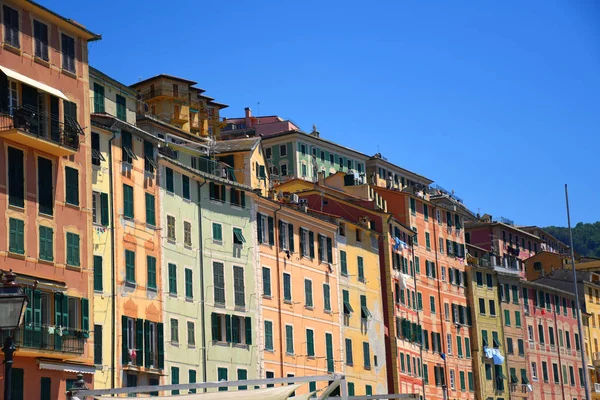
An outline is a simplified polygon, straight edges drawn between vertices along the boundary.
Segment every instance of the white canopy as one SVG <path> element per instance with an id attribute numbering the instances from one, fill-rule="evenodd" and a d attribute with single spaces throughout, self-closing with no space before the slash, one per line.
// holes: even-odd
<path id="1" fill-rule="evenodd" d="M 234 391 L 222 391 L 203 393 L 176 395 L 153 397 L 152 398 L 156 400 L 223 400 L 227 399 L 240 400 L 287 400 L 290 395 L 302 385 L 300 384 L 291 385 L 271 388 L 250 390 Z M 309 395 L 302 395 L 294 397 L 290 399 L 299 400 L 303 400 L 308 399 Z M 107 397 L 102 396 L 93 398 L 97 400 L 105 400 L 112 397 Z"/>
<path id="2" fill-rule="evenodd" d="M 68 101 L 68 98 L 59 90 L 51 87 L 41 82 L 35 80 L 13 70 L 6 67 L 0 65 L 0 69 L 4 74 L 13 79 L 19 81 L 28 85 L 36 88 L 52 95 Z"/>

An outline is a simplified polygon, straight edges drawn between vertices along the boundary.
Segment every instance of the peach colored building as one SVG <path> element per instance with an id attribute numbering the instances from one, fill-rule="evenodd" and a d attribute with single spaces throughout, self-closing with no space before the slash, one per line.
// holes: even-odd
<path id="1" fill-rule="evenodd" d="M 17 349 L 14 358 L 12 381 L 12 398 L 16 400 L 38 398 L 64 398 L 64 393 L 74 381 L 77 373 L 83 373 L 86 383 L 91 386 L 94 371 L 92 339 L 89 327 L 93 326 L 91 272 L 92 248 L 90 234 L 92 225 L 90 126 L 89 121 L 87 44 L 101 38 L 82 26 L 32 2 L 21 1 L 0 2 L 3 23 L 0 32 L 3 42 L 0 52 L 0 199 L 0 254 L 3 260 L 2 269 L 16 272 L 20 283 L 39 281 L 36 289 L 27 289 L 30 300 L 22 327 L 12 333 Z M 3 377 L 0 381 L 0 391 L 4 385 Z"/>
<path id="2" fill-rule="evenodd" d="M 297 376 L 324 375 L 330 373 L 340 373 L 344 371 L 341 329 L 341 300 L 339 296 L 339 266 L 336 242 L 337 225 L 313 214 L 301 211 L 297 206 L 283 204 L 258 196 L 256 218 L 258 243 L 260 255 L 259 268 L 259 289 L 261 317 L 259 333 L 260 352 L 263 366 L 262 378 L 271 378 Z M 318 390 L 325 388 L 325 382 L 311 383 L 302 392 Z"/>

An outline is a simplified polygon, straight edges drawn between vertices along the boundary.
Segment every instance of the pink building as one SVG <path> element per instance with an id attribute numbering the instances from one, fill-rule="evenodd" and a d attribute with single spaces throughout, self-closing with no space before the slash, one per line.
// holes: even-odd
<path id="1" fill-rule="evenodd" d="M 300 131 L 300 128 L 290 120 L 285 120 L 277 116 L 252 116 L 251 108 L 245 107 L 245 117 L 241 118 L 227 118 L 223 121 L 227 124 L 221 131 L 221 139 L 224 140 L 250 136 L 270 136 L 278 133 L 292 131 Z"/>

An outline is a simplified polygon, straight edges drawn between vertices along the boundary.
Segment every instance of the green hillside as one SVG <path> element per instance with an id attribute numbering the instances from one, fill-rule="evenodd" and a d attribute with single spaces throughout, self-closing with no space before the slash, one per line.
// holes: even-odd
<path id="1" fill-rule="evenodd" d="M 600 257 L 600 222 L 590 223 L 583 223 L 579 222 L 573 229 L 573 239 L 575 251 L 581 255 L 592 257 Z M 570 244 L 568 228 L 563 227 L 549 226 L 551 227 L 542 228 L 567 245 Z"/>

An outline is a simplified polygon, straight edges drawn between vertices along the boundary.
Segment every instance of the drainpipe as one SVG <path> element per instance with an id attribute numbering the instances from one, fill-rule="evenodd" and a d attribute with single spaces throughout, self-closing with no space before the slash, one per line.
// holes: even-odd
<path id="1" fill-rule="evenodd" d="M 113 134 L 109 142 L 108 156 L 109 160 L 109 184 L 110 214 L 111 249 L 111 317 L 112 321 L 111 326 L 111 388 L 116 388 L 116 342 L 116 306 L 115 302 L 116 298 L 116 271 L 115 248 L 115 234 L 114 211 L 114 206 L 113 173 L 112 146 L 113 141 L 116 137 L 116 130 L 111 128 Z"/>
<path id="2" fill-rule="evenodd" d="M 207 374 L 206 367 L 207 363 L 206 346 L 206 334 L 205 311 L 205 298 L 203 258 L 203 244 L 202 221 L 201 189 L 206 183 L 205 179 L 201 185 L 197 180 L 197 193 L 198 199 L 197 203 L 198 207 L 198 220 L 199 242 L 199 247 L 200 255 L 199 259 L 200 275 L 200 296 L 202 331 L 202 356 L 203 382 L 207 383 Z M 206 388 L 203 388 L 203 392 L 206 392 Z"/>
<path id="3" fill-rule="evenodd" d="M 279 256 L 279 230 L 278 226 L 277 213 L 282 209 L 283 205 L 281 203 L 278 209 L 274 211 L 274 237 L 275 243 L 276 265 L 277 274 L 278 306 L 279 325 L 280 359 L 280 371 L 281 377 L 284 377 L 283 359 L 284 349 L 283 345 L 282 314 L 282 306 L 281 283 L 280 263 Z"/>
<path id="4" fill-rule="evenodd" d="M 448 387 L 449 379 L 447 380 L 446 374 L 449 374 L 448 368 L 447 366 L 448 362 L 447 360 L 448 356 L 444 351 L 444 344 L 448 345 L 447 344 L 445 335 L 442 306 L 443 307 L 441 292 L 441 280 L 437 269 L 439 265 L 438 252 L 439 251 L 435 251 L 435 269 L 437 285 L 438 296 L 438 300 L 440 307 L 439 313 L 438 313 L 440 322 L 441 330 L 441 343 L 440 342 L 441 347 L 440 351 L 447 356 L 444 357 L 444 384 L 442 387 L 444 394 L 444 398 L 447 399 L 448 397 Z M 438 242 L 436 224 L 433 220 L 434 245 L 433 247 L 437 249 Z"/>

